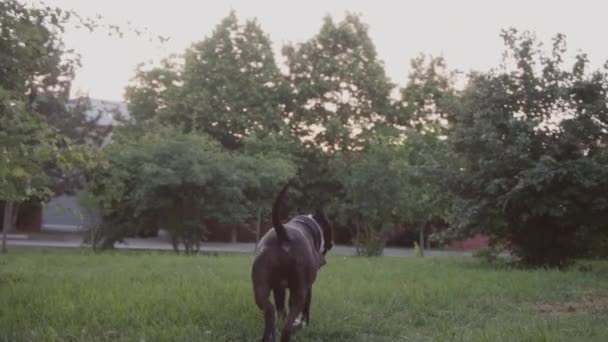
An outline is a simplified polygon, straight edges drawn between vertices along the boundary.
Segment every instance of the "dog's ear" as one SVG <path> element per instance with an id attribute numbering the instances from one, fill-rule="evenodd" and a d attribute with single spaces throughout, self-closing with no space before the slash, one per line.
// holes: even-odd
<path id="1" fill-rule="evenodd" d="M 333 247 L 333 227 L 330 221 L 329 221 L 322 208 L 317 208 L 313 214 L 313 219 L 323 227 L 324 248 L 323 255 Z"/>

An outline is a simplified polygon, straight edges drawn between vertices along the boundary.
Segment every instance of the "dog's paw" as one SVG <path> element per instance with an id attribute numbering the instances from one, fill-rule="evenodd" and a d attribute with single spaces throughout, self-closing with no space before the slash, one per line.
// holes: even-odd
<path id="1" fill-rule="evenodd" d="M 302 328 L 306 327 L 307 323 L 303 318 L 301 314 L 300 314 L 294 322 L 293 325 L 294 328 Z"/>

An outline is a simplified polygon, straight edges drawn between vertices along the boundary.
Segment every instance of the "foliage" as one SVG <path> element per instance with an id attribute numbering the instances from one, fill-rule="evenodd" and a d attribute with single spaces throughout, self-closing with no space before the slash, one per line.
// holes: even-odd
<path id="1" fill-rule="evenodd" d="M 378 233 L 394 229 L 397 225 L 426 226 L 430 223 L 442 222 L 447 216 L 450 201 L 448 196 L 440 190 L 435 181 L 443 172 L 442 168 L 436 172 L 433 168 L 441 168 L 446 164 L 447 147 L 445 142 L 430 134 L 421 134 L 414 131 L 408 131 L 405 143 L 389 139 L 379 140 L 360 152 L 340 153 L 332 160 L 332 170 L 341 186 L 340 202 L 333 204 L 333 208 L 342 224 L 355 227 L 358 242 L 368 237 L 373 240 L 369 242 L 375 245 L 376 236 L 364 233 L 370 229 Z"/>
<path id="2" fill-rule="evenodd" d="M 317 36 L 302 45 L 285 47 L 284 52 L 288 60 L 288 76 L 284 79 L 275 63 L 269 40 L 255 21 L 240 25 L 235 14 L 231 13 L 217 27 L 211 36 L 195 44 L 185 52 L 183 67 L 178 58 L 167 59 L 157 68 L 138 71 L 133 85 L 127 89 L 127 96 L 135 121 L 131 123 L 134 131 L 144 132 L 150 129 L 149 125 L 155 121 L 178 127 L 186 132 L 203 132 L 221 143 L 224 148 L 237 151 L 247 157 L 267 159 L 270 152 L 295 166 L 297 193 L 292 203 L 299 208 L 322 206 L 340 207 L 344 201 L 340 192 L 344 178 L 333 160 L 337 158 L 332 152 L 362 149 L 379 133 L 389 135 L 395 133 L 386 123 L 396 114 L 389 95 L 393 87 L 386 76 L 367 32 L 367 28 L 356 15 L 348 15 L 343 22 L 335 25 L 329 17 Z M 276 187 L 276 181 L 284 177 L 270 178 L 256 182 L 262 192 L 251 191 L 246 194 L 249 207 L 265 211 Z M 312 145 L 308 144 L 311 131 L 299 129 L 305 126 L 322 128 Z M 274 162 L 268 159 L 270 163 L 262 163 L 252 169 L 262 170 L 269 165 L 272 171 Z M 313 73 L 307 74 L 312 65 L 326 65 Z M 324 103 L 311 109 L 308 104 L 319 99 Z M 337 208 L 342 212 L 355 209 Z"/>
<path id="3" fill-rule="evenodd" d="M 23 201 L 31 197 L 42 198 L 48 198 L 50 191 L 48 187 L 48 179 L 43 171 L 44 164 L 54 159 L 54 151 L 52 130 L 44 124 L 42 118 L 34 113 L 28 113 L 23 103 L 11 96 L 11 94 L 0 87 L 0 144 L 1 148 L 0 169 L 0 198 L 9 201 Z"/>
<path id="4" fill-rule="evenodd" d="M 559 34 L 554 40 L 551 55 L 545 55 L 531 34 L 509 30 L 502 34 L 508 48 L 504 64 L 501 68 L 485 73 L 472 74 L 456 112 L 456 123 L 449 140 L 454 150 L 463 162 L 462 167 L 454 169 L 446 184 L 456 197 L 453 222 L 459 231 L 467 234 L 482 233 L 489 235 L 495 242 L 505 243 L 526 265 L 566 266 L 574 257 L 582 255 L 584 243 L 594 237 L 584 232 L 606 222 L 608 210 L 608 165 L 605 157 L 608 121 L 608 74 L 605 69 L 587 73 L 588 59 L 580 53 L 571 68 L 564 66 L 565 38 Z"/>
<path id="5" fill-rule="evenodd" d="M 195 252 L 204 236 L 206 222 L 212 222 L 230 225 L 245 223 L 253 216 L 254 209 L 271 200 L 267 196 L 292 174 L 292 168 L 288 162 L 272 155 L 263 160 L 261 155 L 249 156 L 227 152 L 213 139 L 197 133 L 184 133 L 177 129 L 169 127 L 158 127 L 141 136 L 132 137 L 125 135 L 117 137 L 117 141 L 105 150 L 103 167 L 91 176 L 91 192 L 97 196 L 104 215 L 104 223 L 101 229 L 101 239 L 97 239 L 102 246 L 109 247 L 116 241 L 129 234 L 139 234 L 151 229 L 165 228 L 170 234 L 176 251 L 182 243 L 187 253 Z"/>
<path id="6" fill-rule="evenodd" d="M 64 171 L 78 166 L 83 167 L 90 167 L 91 163 L 82 150 L 75 148 L 70 148 L 66 140 L 44 122 L 43 118 L 37 113 L 28 111 L 20 98 L 0 87 L 0 198 L 3 202 L 3 251 L 6 251 L 5 246 L 6 232 L 14 227 L 20 203 L 28 201 L 39 203 L 44 201 L 52 196 L 51 179 L 44 170 L 50 165 L 57 170 Z"/>
<path id="7" fill-rule="evenodd" d="M 69 86 L 74 70 L 79 63 L 78 56 L 64 48 L 60 35 L 65 24 L 70 19 L 70 13 L 57 8 L 48 7 L 34 8 L 13 0 L 0 2 L 0 180 L 0 199 L 3 203 L 3 220 L 2 251 L 6 253 L 6 232 L 14 227 L 21 202 L 39 203 L 49 198 L 53 193 L 56 175 L 60 176 L 76 166 L 90 166 L 91 162 L 81 148 L 70 148 L 70 142 L 52 127 L 52 122 L 49 118 L 67 97 Z"/>
<path id="8" fill-rule="evenodd" d="M 0 70 L 0 85 L 6 90 L 20 96 L 28 109 L 34 107 L 34 103 L 41 100 L 49 94 L 55 95 L 60 93 L 68 87 L 75 68 L 79 63 L 78 56 L 65 49 L 60 35 L 64 25 L 70 19 L 70 13 L 57 8 L 46 7 L 38 9 L 26 6 L 15 0 L 8 0 L 0 3 L 0 62 L 3 66 Z"/>
<path id="9" fill-rule="evenodd" d="M 322 27 L 317 35 L 302 44 L 285 46 L 283 52 L 287 59 L 288 77 L 293 96 L 293 101 L 288 108 L 289 125 L 294 135 L 320 149 L 331 151 L 346 151 L 361 148 L 375 132 L 386 130 L 385 121 L 395 113 L 389 96 L 393 86 L 386 75 L 382 64 L 378 59 L 373 43 L 369 36 L 367 27 L 358 16 L 350 14 L 341 22 L 336 24 L 330 17 L 326 17 Z"/>
<path id="10" fill-rule="evenodd" d="M 370 226 L 368 225 L 358 229 L 353 240 L 353 244 L 355 248 L 356 255 L 360 256 L 371 257 L 378 256 L 382 256 L 385 245 L 385 242 L 380 233 Z"/>
<path id="11" fill-rule="evenodd" d="M 608 259 L 608 228 L 605 224 L 603 225 L 598 225 L 594 227 L 586 229 L 583 233 L 585 235 L 581 238 L 585 241 L 585 257 L 589 258 L 593 258 Z"/>
<path id="12" fill-rule="evenodd" d="M 501 267 L 507 265 L 507 258 L 500 255 L 502 251 L 495 246 L 489 246 L 484 248 L 476 250 L 473 252 L 472 256 L 493 267 Z"/>
<path id="13" fill-rule="evenodd" d="M 204 132 L 221 143 L 224 147 L 233 150 L 242 146 L 244 137 L 255 134 L 261 137 L 282 129 L 282 104 L 285 91 L 281 75 L 275 62 L 270 40 L 256 21 L 247 21 L 244 25 L 240 25 L 234 11 L 216 27 L 211 36 L 200 42 L 194 44 L 183 54 L 183 66 L 178 67 L 175 61 L 166 60 L 162 65 L 149 71 L 141 70 L 137 73 L 134 86 L 127 89 L 127 97 L 136 120 L 148 119 L 155 116 L 161 121 L 182 127 L 186 132 L 197 131 Z"/>
<path id="14" fill-rule="evenodd" d="M 355 152 L 339 153 L 331 160 L 332 172 L 341 185 L 343 195 L 340 202 L 335 205 L 343 223 L 354 225 L 358 231 L 355 244 L 361 244 L 369 237 L 369 244 L 376 246 L 377 232 L 386 229 L 393 229 L 395 224 L 406 224 L 424 227 L 429 222 L 441 221 L 447 216 L 449 201 L 449 197 L 439 188 L 437 180 L 444 174 L 443 168 L 452 161 L 444 138 L 450 127 L 448 122 L 449 110 L 456 100 L 453 85 L 453 75 L 447 72 L 443 60 L 431 58 L 428 64 L 423 56 L 412 62 L 413 70 L 407 85 L 401 92 L 402 98 L 395 116 L 390 118 L 393 122 L 394 132 L 375 132 L 375 139 L 370 139 L 364 149 Z M 371 228 L 375 233 L 371 235 L 364 232 Z"/>
<path id="15" fill-rule="evenodd" d="M 176 58 L 165 58 L 159 66 L 149 69 L 141 63 L 137 68 L 132 85 L 128 86 L 125 91 L 125 98 L 129 105 L 129 111 L 131 115 L 128 122 L 132 124 L 137 123 L 140 127 L 149 122 L 156 120 L 161 115 L 170 115 L 163 113 L 169 110 L 169 106 L 172 106 L 180 92 L 179 87 L 181 80 L 181 72 L 177 64 Z"/>
<path id="16" fill-rule="evenodd" d="M 411 61 L 410 70 L 406 86 L 402 88 L 398 114 L 395 120 L 396 123 L 419 132 L 438 137 L 446 134 L 454 123 L 451 109 L 458 100 L 455 87 L 456 72 L 449 72 L 444 58 L 421 55 Z"/>
<path id="17" fill-rule="evenodd" d="M 446 138 L 453 126 L 453 107 L 459 103 L 455 83 L 456 72 L 450 72 L 444 59 L 430 56 L 421 55 L 411 61 L 411 67 L 406 86 L 401 89 L 401 96 L 396 124 L 403 126 L 407 152 L 405 156 L 410 167 L 405 182 L 408 186 L 407 190 L 402 192 L 402 210 L 409 223 L 420 228 L 419 236 L 424 237 L 431 232 L 425 231 L 429 227 L 434 227 L 431 237 L 434 242 L 446 243 L 449 237 L 444 231 L 437 231 L 437 227 L 446 223 L 451 201 L 450 194 L 441 187 L 442 182 L 448 173 L 447 170 L 458 165 L 458 160 L 450 150 L 449 143 Z"/>
<path id="18" fill-rule="evenodd" d="M 250 178 L 244 192 L 246 198 L 252 214 L 260 209 L 260 215 L 266 218 L 270 217 L 270 213 L 273 201 L 279 189 L 296 176 L 296 170 L 294 157 L 288 153 L 290 147 L 285 145 L 285 139 L 276 135 L 268 135 L 262 138 L 255 135 L 244 138 L 242 155 L 240 155 L 242 171 Z"/>
<path id="19" fill-rule="evenodd" d="M 403 157 L 399 155 L 400 147 L 386 143 L 378 143 L 372 145 L 363 152 L 345 153 L 332 160 L 332 167 L 342 186 L 344 193 L 342 200 L 338 207 L 343 223 L 352 223 L 359 229 L 365 230 L 368 226 L 377 231 L 385 224 L 391 222 L 395 223 L 399 222 L 398 212 L 399 204 L 399 198 L 405 186 L 404 182 L 404 176 L 408 166 Z"/>
<path id="20" fill-rule="evenodd" d="M 183 134 L 173 129 L 160 129 L 136 139 L 130 140 L 124 138 L 111 145 L 105 152 L 106 158 L 104 168 L 92 177 L 92 187 L 94 194 L 98 195 L 104 217 L 101 243 L 108 245 L 130 233 L 137 233 L 144 229 L 163 227 L 170 232 L 175 250 L 183 242 L 187 253 L 195 251 L 203 237 L 204 229 L 204 219 L 215 213 L 214 205 L 225 201 L 209 200 L 212 196 L 220 200 L 222 193 L 213 195 L 213 190 L 223 186 L 220 169 L 225 161 L 219 154 L 219 148 L 211 141 L 201 136 Z M 232 189 L 225 190 L 233 195 Z"/>
<path id="21" fill-rule="evenodd" d="M 40 114 L 50 127 L 54 127 L 75 144 L 91 143 L 99 146 L 109 132 L 107 128 L 97 126 L 98 118 L 88 118 L 85 113 L 89 108 L 88 98 L 79 99 L 71 105 L 67 105 L 71 83 L 76 69 L 80 64 L 80 57 L 73 51 L 65 47 L 62 38 L 63 31 L 75 14 L 58 8 L 46 7 L 36 8 L 23 5 L 17 1 L 10 0 L 0 4 L 0 55 L 0 64 L 4 66 L 0 70 L 0 86 L 13 97 L 20 100 L 27 111 Z"/>
<path id="22" fill-rule="evenodd" d="M 37 104 L 37 109 L 48 124 L 70 144 L 71 148 L 80 150 L 87 156 L 95 156 L 101 146 L 109 141 L 109 137 L 113 130 L 112 126 L 100 125 L 101 111 L 106 109 L 93 108 L 90 98 L 83 97 L 66 101 L 60 98 L 46 98 L 45 102 Z M 84 172 L 82 167 L 67 169 L 58 168 L 55 164 L 47 164 L 44 170 L 51 180 L 50 187 L 55 196 L 65 193 L 72 194 L 83 188 Z M 94 158 L 88 158 L 89 168 L 95 162 Z"/>
<path id="23" fill-rule="evenodd" d="M 69 77 L 72 73 L 77 62 L 76 57 L 66 51 L 58 34 L 69 15 L 61 10 L 52 8 L 34 9 L 23 5 L 17 1 L 10 0 L 0 3 L 0 92 L 2 149 L 3 156 L 0 169 L 2 184 L 2 199 L 14 201 L 23 201 L 32 197 L 43 199 L 50 195 L 48 180 L 44 170 L 56 156 L 52 154 L 66 145 L 66 141 L 61 139 L 44 121 L 42 108 L 69 85 Z"/>
<path id="24" fill-rule="evenodd" d="M 229 225 L 252 222 L 255 216 L 258 228 L 262 217 L 268 213 L 269 205 L 281 184 L 294 176 L 297 157 L 292 153 L 296 141 L 285 131 L 283 119 L 286 90 L 283 79 L 275 62 L 270 40 L 256 21 L 247 21 L 242 25 L 233 11 L 216 28 L 211 36 L 192 45 L 183 55 L 167 59 L 159 66 L 150 70 L 139 68 L 133 85 L 127 88 L 126 96 L 134 119 L 125 126 L 130 135 L 154 131 L 157 123 L 168 125 L 188 134 L 202 135 L 219 144 L 218 153 L 231 160 L 236 171 L 242 178 L 242 184 L 234 184 L 241 192 L 240 197 L 230 198 L 223 205 L 229 208 L 233 219 L 218 216 L 214 221 L 225 221 Z M 235 170 L 224 170 L 228 173 Z"/>
<path id="25" fill-rule="evenodd" d="M 68 109 L 65 104 L 69 94 L 70 85 L 75 70 L 79 65 L 79 56 L 64 47 L 62 39 L 63 29 L 74 13 L 47 6 L 33 7 L 14 0 L 0 2 L 0 137 L 2 158 L 0 162 L 0 199 L 6 202 L 5 215 L 15 217 L 21 201 L 42 202 L 60 189 L 65 189 L 67 180 L 78 174 L 73 171 L 78 168 L 91 167 L 92 163 L 82 147 L 72 147 L 71 133 L 81 129 L 78 135 L 82 136 L 91 131 L 81 127 L 75 128 L 70 132 L 64 130 L 83 122 L 84 113 Z"/>

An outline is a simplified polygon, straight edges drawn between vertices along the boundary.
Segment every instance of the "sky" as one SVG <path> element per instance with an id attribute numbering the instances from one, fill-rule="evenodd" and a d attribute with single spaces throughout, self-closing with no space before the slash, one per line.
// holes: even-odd
<path id="1" fill-rule="evenodd" d="M 240 20 L 256 18 L 265 32 L 271 36 L 279 63 L 281 47 L 285 44 L 302 42 L 314 36 L 321 27 L 323 17 L 329 15 L 340 21 L 346 12 L 358 13 L 368 25 L 380 59 L 384 62 L 387 75 L 396 83 L 402 85 L 407 81 L 410 60 L 421 53 L 444 57 L 450 69 L 463 71 L 486 70 L 500 63 L 503 46 L 499 36 L 501 29 L 512 27 L 522 30 L 532 30 L 547 44 L 556 33 L 565 33 L 571 55 L 582 50 L 588 54 L 594 67 L 598 67 L 608 60 L 608 1 L 598 0 L 565 1 L 561 0 L 462 0 L 458 1 L 442 0 L 409 1 L 403 0 L 312 0 L 302 1 L 280 0 L 241 0 L 221 1 L 197 0 L 44 0 L 47 4 L 74 10 L 82 15 L 94 17 L 100 14 L 104 22 L 126 27 L 130 22 L 133 27 L 147 28 L 154 35 L 168 36 L 170 40 L 165 44 L 128 34 L 124 38 L 110 37 L 101 32 L 95 33 L 69 29 L 65 37 L 66 45 L 81 53 L 83 66 L 78 70 L 73 87 L 74 93 L 85 93 L 94 98 L 109 100 L 122 100 L 125 87 L 133 76 L 136 66 L 143 62 L 156 62 L 170 54 L 180 54 L 194 42 L 199 41 L 210 35 L 213 29 L 231 10 L 235 10 Z"/>

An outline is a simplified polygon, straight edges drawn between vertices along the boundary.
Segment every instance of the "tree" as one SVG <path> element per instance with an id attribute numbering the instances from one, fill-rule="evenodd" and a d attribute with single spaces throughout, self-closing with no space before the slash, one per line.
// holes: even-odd
<path id="1" fill-rule="evenodd" d="M 605 225 L 608 211 L 608 169 L 605 157 L 608 121 L 608 81 L 607 64 L 602 70 L 587 72 L 588 60 L 584 54 L 577 55 L 574 64 L 569 68 L 564 65 L 565 40 L 563 35 L 556 35 L 550 55 L 545 54 L 532 34 L 508 30 L 502 36 L 507 47 L 503 66 L 490 72 L 472 74 L 456 113 L 454 130 L 449 138 L 455 152 L 463 161 L 462 167 L 453 169 L 446 185 L 456 197 L 453 222 L 460 232 L 468 234 L 481 233 L 489 235 L 495 243 L 504 244 L 527 265 L 564 267 L 575 257 L 584 255 L 584 242 L 595 237 L 590 233 Z"/>
<path id="2" fill-rule="evenodd" d="M 1 116 L 0 135 L 1 150 L 0 167 L 0 197 L 4 203 L 2 251 L 6 253 L 6 233 L 12 228 L 17 209 L 17 204 L 30 197 L 44 198 L 49 197 L 48 180 L 42 169 L 44 163 L 52 160 L 52 143 L 48 141 L 52 136 L 51 131 L 44 124 L 41 118 L 28 112 L 23 103 L 12 97 L 10 93 L 0 87 L 0 112 Z"/>
<path id="3" fill-rule="evenodd" d="M 106 142 L 113 129 L 111 125 L 99 125 L 103 113 L 94 111 L 99 109 L 93 108 L 90 99 L 86 97 L 68 100 L 68 87 L 65 95 L 52 97 L 46 96 L 36 102 L 36 111 L 40 113 L 45 122 L 68 141 L 70 146 L 83 150 L 88 156 L 94 156 L 99 148 Z M 58 167 L 58 165 L 50 163 L 45 165 L 44 171 L 50 178 L 50 188 L 55 196 L 65 193 L 72 194 L 83 188 L 83 168 L 75 168 L 67 169 Z"/>
<path id="4" fill-rule="evenodd" d="M 53 165 L 55 169 L 65 171 L 77 167 L 85 168 L 93 166 L 82 149 L 72 147 L 68 149 L 68 143 L 63 136 L 59 134 L 45 123 L 42 117 L 36 113 L 29 112 L 24 104 L 0 87 L 0 147 L 2 145 L 0 163 L 0 198 L 4 202 L 2 251 L 6 252 L 6 232 L 13 228 L 19 204 L 27 200 L 42 202 L 48 199 L 53 193 L 50 188 L 51 180 L 45 171 L 46 165 Z"/>
<path id="5" fill-rule="evenodd" d="M 70 13 L 56 8 L 46 7 L 38 9 L 24 6 L 19 1 L 9 0 L 0 4 L 0 21 L 1 25 L 0 36 L 0 66 L 0 81 L 3 88 L 21 97 L 28 110 L 35 106 L 36 102 L 42 100 L 45 95 L 54 95 L 62 93 L 69 85 L 75 68 L 79 63 L 78 56 L 65 49 L 60 35 L 64 24 L 70 19 Z"/>
<path id="6" fill-rule="evenodd" d="M 379 234 L 382 230 L 389 229 L 402 221 L 400 202 L 402 194 L 407 188 L 405 174 L 409 169 L 402 151 L 404 147 L 381 140 L 371 145 L 363 152 L 339 153 L 332 161 L 330 165 L 341 185 L 343 194 L 340 198 L 339 203 L 334 203 L 336 211 L 339 215 L 339 222 L 344 225 L 354 226 L 355 230 L 355 243 L 360 254 L 365 255 L 376 255 L 381 253 L 384 243 L 382 238 Z"/>
<path id="7" fill-rule="evenodd" d="M 242 25 L 233 11 L 216 28 L 211 36 L 192 45 L 183 55 L 183 64 L 179 57 L 168 58 L 158 67 L 147 70 L 140 68 L 136 75 L 134 84 L 127 88 L 127 97 L 134 120 L 128 124 L 129 130 L 143 134 L 147 131 L 154 130 L 155 123 L 167 124 L 188 133 L 204 135 L 220 143 L 226 156 L 232 150 L 231 158 L 240 172 L 248 179 L 247 184 L 241 184 L 241 189 L 245 194 L 241 205 L 246 207 L 247 215 L 258 217 L 255 222 L 259 229 L 261 217 L 267 209 L 266 201 L 271 202 L 279 182 L 284 182 L 293 169 L 291 162 L 282 155 L 256 150 L 256 146 L 260 146 L 272 141 L 271 145 L 285 149 L 275 141 L 284 141 L 283 104 L 286 93 L 283 78 L 275 62 L 270 40 L 256 21 L 247 21 Z M 245 223 L 239 218 L 229 224 L 236 239 L 236 223 Z"/>
<path id="8" fill-rule="evenodd" d="M 61 100 L 69 86 L 75 68 L 78 64 L 78 57 L 64 48 L 60 35 L 64 24 L 70 19 L 70 13 L 55 8 L 45 7 L 39 9 L 28 7 L 17 1 L 11 0 L 0 3 L 0 75 L 0 135 L 2 142 L 2 158 L 0 170 L 0 197 L 4 202 L 4 234 L 12 225 L 20 202 L 27 200 L 42 201 L 50 195 L 49 180 L 44 171 L 51 166 L 63 171 L 75 161 L 86 162 L 84 155 L 78 149 L 70 150 L 68 141 L 47 124 L 47 115 L 53 111 L 46 111 L 48 103 Z"/>
<path id="9" fill-rule="evenodd" d="M 175 250 L 179 250 L 180 243 L 184 245 L 186 253 L 194 253 L 205 236 L 205 225 L 212 222 L 232 226 L 250 222 L 257 211 L 265 209 L 265 202 L 270 203 L 279 183 L 284 181 L 293 174 L 293 167 L 286 161 L 270 154 L 261 159 L 261 155 L 250 156 L 227 151 L 214 139 L 199 133 L 184 133 L 178 128 L 157 126 L 141 136 L 118 135 L 116 141 L 104 150 L 103 166 L 90 175 L 90 191 L 97 199 L 103 215 L 103 225 L 96 239 L 102 247 L 109 247 L 126 236 L 152 229 L 164 228 L 170 233 Z"/>
<path id="10" fill-rule="evenodd" d="M 270 40 L 256 21 L 248 21 L 241 25 L 233 11 L 216 28 L 211 36 L 187 49 L 183 57 L 183 67 L 178 67 L 167 59 L 161 67 L 146 71 L 140 70 L 135 77 L 136 84 L 127 90 L 127 97 L 136 120 L 157 116 L 161 121 L 182 127 L 186 132 L 197 131 L 204 132 L 218 141 L 225 147 L 232 150 L 242 147 L 244 137 L 255 134 L 261 137 L 271 132 L 280 130 L 283 125 L 282 121 L 284 90 L 283 80 L 274 58 Z"/>
<path id="11" fill-rule="evenodd" d="M 403 186 L 399 201 L 399 209 L 403 222 L 416 225 L 419 230 L 419 244 L 420 252 L 424 257 L 424 249 L 430 246 L 429 234 L 431 234 L 430 228 L 436 228 L 437 224 L 446 223 L 450 212 L 449 208 L 452 200 L 449 193 L 441 187 L 442 182 L 448 174 L 447 170 L 459 165 L 458 161 L 450 151 L 448 143 L 437 135 L 437 131 L 430 132 L 426 131 L 408 130 L 405 145 L 401 152 L 408 166 L 404 174 Z M 437 129 L 435 125 L 431 125 L 431 129 Z"/>
<path id="12" fill-rule="evenodd" d="M 420 251 L 424 256 L 424 248 L 430 243 L 426 237 L 433 222 L 446 220 L 450 201 L 449 196 L 440 186 L 441 182 L 446 176 L 445 169 L 453 167 L 459 163 L 449 149 L 447 137 L 453 127 L 454 122 L 453 109 L 458 102 L 457 93 L 454 86 L 456 73 L 449 71 L 443 58 L 428 57 L 421 55 L 411 61 L 411 70 L 407 84 L 401 91 L 401 98 L 396 124 L 405 127 L 405 145 L 404 154 L 409 166 L 406 176 L 407 189 L 403 189 L 400 210 L 410 223 L 418 225 L 420 234 L 419 243 Z"/>
<path id="13" fill-rule="evenodd" d="M 438 138 L 446 134 L 453 125 L 453 113 L 452 108 L 457 100 L 457 94 L 454 86 L 456 73 L 448 70 L 447 65 L 443 58 L 421 55 L 411 61 L 411 69 L 408 81 L 405 87 L 401 89 L 401 99 L 398 114 L 395 119 L 395 123 L 423 134 L 430 134 Z"/>
<path id="14" fill-rule="evenodd" d="M 331 17 L 326 17 L 319 34 L 302 44 L 287 46 L 282 50 L 287 59 L 288 79 L 291 85 L 294 101 L 287 107 L 289 125 L 295 135 L 317 148 L 329 151 L 346 151 L 361 148 L 369 138 L 382 128 L 386 128 L 386 123 L 394 113 L 390 97 L 390 93 L 394 87 L 385 74 L 383 64 L 379 61 L 367 27 L 357 16 L 348 14 L 342 22 L 335 24 Z"/>
<path id="15" fill-rule="evenodd" d="M 253 214 L 255 221 L 254 225 L 256 237 L 256 246 L 261 236 L 261 226 L 263 217 L 270 217 L 273 201 L 281 187 L 296 176 L 296 168 L 293 154 L 289 154 L 288 140 L 283 136 L 272 134 L 261 138 L 254 136 L 247 137 L 244 141 L 243 152 L 243 165 L 245 173 L 251 178 L 245 190 L 245 197 L 247 198 L 248 206 Z"/>
<path id="16" fill-rule="evenodd" d="M 125 93 L 125 97 L 129 105 L 129 111 L 131 116 L 127 122 L 131 124 L 129 128 L 141 127 L 145 127 L 145 124 L 158 120 L 158 116 L 167 116 L 171 114 L 166 113 L 179 96 L 180 88 L 182 81 L 180 68 L 177 64 L 177 58 L 167 58 L 162 61 L 160 66 L 146 69 L 145 65 L 140 64 L 137 69 L 134 78 L 134 83 L 126 88 Z"/>

